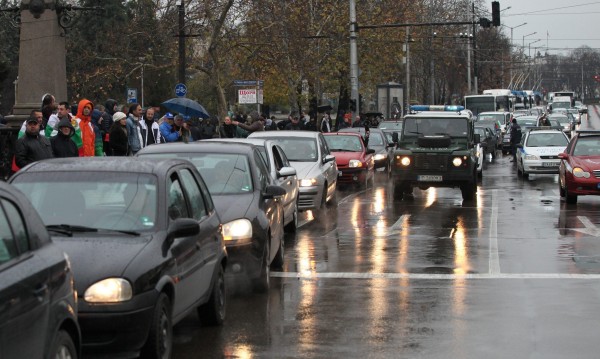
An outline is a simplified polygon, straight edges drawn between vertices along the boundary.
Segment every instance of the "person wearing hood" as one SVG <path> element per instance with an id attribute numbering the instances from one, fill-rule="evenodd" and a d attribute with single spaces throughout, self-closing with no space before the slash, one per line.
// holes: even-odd
<path id="1" fill-rule="evenodd" d="M 102 120 L 99 126 L 101 133 L 103 145 L 104 152 L 107 156 L 111 155 L 109 139 L 109 133 L 111 128 L 113 124 L 113 117 L 114 113 L 118 111 L 118 104 L 116 100 L 112 99 L 108 99 L 105 103 L 103 112 L 101 116 Z"/>
<path id="2" fill-rule="evenodd" d="M 102 145 L 97 146 L 96 135 L 96 131 L 92 122 L 92 115 L 94 108 L 93 103 L 86 99 L 82 99 L 78 105 L 76 118 L 75 119 L 76 125 L 74 126 L 76 134 L 73 138 L 78 145 L 79 153 L 80 157 L 102 156 Z M 80 132 L 80 139 L 77 139 L 78 127 Z"/>
<path id="3" fill-rule="evenodd" d="M 79 157 L 79 151 L 75 142 L 71 139 L 75 134 L 75 129 L 68 118 L 62 118 L 58 124 L 58 134 L 50 138 L 50 140 L 54 157 Z"/>

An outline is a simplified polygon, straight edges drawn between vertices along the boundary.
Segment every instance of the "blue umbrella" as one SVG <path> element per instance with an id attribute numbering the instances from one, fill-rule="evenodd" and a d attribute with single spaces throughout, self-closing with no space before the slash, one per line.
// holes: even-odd
<path id="1" fill-rule="evenodd" d="M 210 117 L 207 111 L 197 102 L 193 100 L 183 97 L 176 97 L 178 98 L 173 98 L 162 103 L 162 105 L 170 111 L 179 113 L 179 114 L 188 116 L 206 118 Z"/>

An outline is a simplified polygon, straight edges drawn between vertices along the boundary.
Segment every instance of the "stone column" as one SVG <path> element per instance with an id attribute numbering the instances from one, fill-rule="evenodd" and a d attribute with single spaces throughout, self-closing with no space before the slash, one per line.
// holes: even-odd
<path id="1" fill-rule="evenodd" d="M 19 54 L 19 67 L 16 91 L 16 101 L 13 111 L 13 115 L 9 119 L 11 125 L 19 125 L 28 116 L 32 109 L 40 109 L 43 95 L 47 93 L 53 94 L 57 102 L 67 100 L 66 56 L 65 39 L 62 29 L 59 25 L 56 10 L 47 7 L 37 19 L 28 9 L 21 9 L 20 49 Z M 53 1 L 43 0 L 47 2 Z"/>

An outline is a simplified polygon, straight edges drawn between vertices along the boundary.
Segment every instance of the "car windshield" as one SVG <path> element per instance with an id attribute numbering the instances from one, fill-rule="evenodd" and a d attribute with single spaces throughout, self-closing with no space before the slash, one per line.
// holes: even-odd
<path id="1" fill-rule="evenodd" d="M 369 138 L 368 146 L 384 146 L 384 142 L 382 134 L 378 132 L 376 133 L 371 132 Z"/>
<path id="2" fill-rule="evenodd" d="M 383 129 L 388 129 L 401 131 L 403 124 L 402 122 L 395 122 L 397 121 L 392 122 L 388 121 L 383 121 L 385 122 L 381 122 L 378 126 L 378 128 Z"/>
<path id="3" fill-rule="evenodd" d="M 532 133 L 528 136 L 526 144 L 527 147 L 553 147 L 557 146 L 560 147 L 564 147 L 568 145 L 568 140 L 564 134 L 558 131 L 555 133 Z"/>
<path id="4" fill-rule="evenodd" d="M 407 118 L 404 122 L 404 137 L 417 137 L 420 135 L 428 136 L 446 134 L 452 137 L 467 137 L 468 123 L 467 119 L 461 118 Z"/>
<path id="5" fill-rule="evenodd" d="M 45 225 L 60 225 L 81 226 L 99 229 L 141 231 L 152 229 L 155 224 L 157 216 L 157 179 L 154 175 L 116 172 L 69 172 L 24 173 L 18 176 L 12 184 L 18 188 L 27 196 L 41 217 Z"/>
<path id="6" fill-rule="evenodd" d="M 568 124 L 570 123 L 570 119 L 565 115 L 565 116 L 558 115 L 560 116 L 552 116 L 552 119 L 556 119 L 557 120 L 562 124 Z"/>
<path id="7" fill-rule="evenodd" d="M 354 136 L 332 135 L 328 135 L 324 136 L 327 143 L 331 151 L 336 152 L 362 152 L 364 148 L 358 136 Z"/>
<path id="8" fill-rule="evenodd" d="M 600 137 L 596 136 L 592 136 L 588 137 L 579 137 L 577 141 L 573 150 L 573 155 L 580 156 L 596 156 L 600 155 Z"/>
<path id="9" fill-rule="evenodd" d="M 286 156 L 290 162 L 316 162 L 318 158 L 317 144 L 315 139 L 304 137 L 275 137 L 270 139 L 276 142 L 283 150 Z"/>
<path id="10" fill-rule="evenodd" d="M 183 158 L 189 160 L 199 171 L 211 194 L 216 196 L 220 195 L 245 193 L 253 191 L 252 181 L 247 156 L 240 154 L 231 154 L 203 152 L 188 152 L 184 153 L 151 153 L 137 155 L 141 157 L 168 158 Z"/>

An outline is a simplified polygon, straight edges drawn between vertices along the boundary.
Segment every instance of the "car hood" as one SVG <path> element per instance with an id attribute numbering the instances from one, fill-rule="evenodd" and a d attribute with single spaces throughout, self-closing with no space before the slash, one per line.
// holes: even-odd
<path id="1" fill-rule="evenodd" d="M 150 242 L 151 236 L 132 237 L 114 236 L 109 237 L 105 236 L 88 236 L 76 234 L 72 237 L 56 236 L 52 236 L 53 242 L 57 245 L 68 255 L 75 278 L 75 285 L 79 294 L 83 295 L 86 289 L 99 280 L 111 277 L 122 277 L 128 265 L 134 261 L 136 257 L 146 246 Z"/>
<path id="2" fill-rule="evenodd" d="M 335 160 L 338 165 L 347 165 L 351 159 L 359 160 L 363 160 L 365 158 L 364 157 L 361 152 L 351 152 L 342 151 L 338 152 L 332 152 L 332 155 L 337 159 Z"/>
<path id="3" fill-rule="evenodd" d="M 571 156 L 571 163 L 573 167 L 580 167 L 585 170 L 591 171 L 600 169 L 600 156 Z"/>
<path id="4" fill-rule="evenodd" d="M 254 198 L 254 193 L 246 193 L 244 194 L 218 195 L 219 196 L 213 195 L 212 198 L 222 223 L 226 223 L 233 220 L 246 217 Z"/>
<path id="5" fill-rule="evenodd" d="M 296 169 L 298 179 L 305 179 L 310 178 L 315 176 L 310 174 L 317 168 L 318 168 L 318 162 L 305 162 L 293 161 L 295 162 L 290 161 L 291 166 Z"/>
<path id="6" fill-rule="evenodd" d="M 565 150 L 566 146 L 562 147 L 530 147 L 526 148 L 526 154 L 529 154 L 541 156 L 557 156 L 557 155 Z"/>

